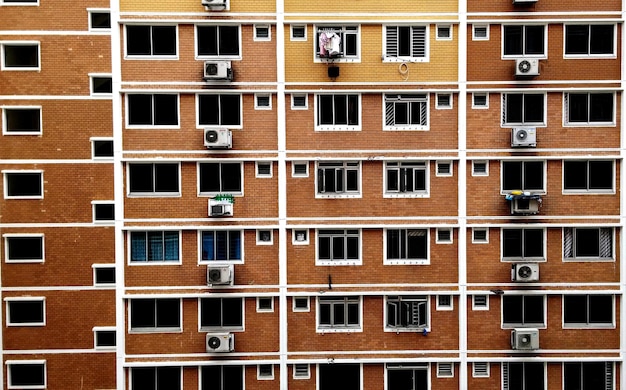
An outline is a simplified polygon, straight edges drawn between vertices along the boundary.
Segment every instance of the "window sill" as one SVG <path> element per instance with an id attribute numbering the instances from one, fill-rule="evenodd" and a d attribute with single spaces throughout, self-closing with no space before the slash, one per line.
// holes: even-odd
<path id="1" fill-rule="evenodd" d="M 165 198 L 180 197 L 183 195 L 180 193 L 128 193 L 127 196 L 129 198 L 144 198 L 148 197 L 153 198 Z"/>
<path id="2" fill-rule="evenodd" d="M 563 190 L 562 193 L 564 195 L 614 195 L 617 193 L 613 190 Z"/>
<path id="3" fill-rule="evenodd" d="M 407 192 L 403 193 L 385 193 L 383 194 L 383 198 L 391 199 L 398 198 L 430 198 L 430 194 L 428 193 L 416 193 Z"/>
<path id="4" fill-rule="evenodd" d="M 358 266 L 362 265 L 362 260 L 321 260 L 317 259 L 315 265 L 318 266 Z"/>
<path id="5" fill-rule="evenodd" d="M 221 333 L 240 332 L 244 332 L 244 330 L 243 326 L 239 327 L 200 327 L 198 332 L 215 333 Z"/>
<path id="6" fill-rule="evenodd" d="M 416 327 L 412 328 L 408 327 L 386 327 L 384 328 L 384 332 L 393 333 L 421 333 L 426 332 L 430 333 L 431 329 L 431 328 L 427 326 L 428 327 Z"/>
<path id="7" fill-rule="evenodd" d="M 547 329 L 547 326 L 544 324 L 503 324 L 501 328 L 505 330 L 522 329 L 534 328 L 535 329 Z"/>
<path id="8" fill-rule="evenodd" d="M 363 329 L 359 327 L 351 328 L 334 328 L 330 327 L 326 328 L 321 328 L 319 326 L 316 330 L 316 333 L 323 333 L 321 334 L 328 333 L 359 333 L 363 332 Z"/>
<path id="9" fill-rule="evenodd" d="M 128 262 L 129 266 L 159 266 L 178 265 L 176 266 L 182 265 L 182 261 L 178 260 L 157 260 L 159 261 L 154 260 L 152 261 L 147 260 L 143 261 L 132 261 Z"/>
<path id="10" fill-rule="evenodd" d="M 564 329 L 571 329 L 569 330 L 578 329 L 592 330 L 595 329 L 616 329 L 615 324 L 574 324 L 568 325 L 570 324 L 563 324 L 562 327 Z"/>
<path id="11" fill-rule="evenodd" d="M 617 126 L 615 122 L 575 122 L 573 123 L 569 122 L 565 122 L 562 127 L 580 128 L 599 127 L 615 127 Z"/>
<path id="12" fill-rule="evenodd" d="M 244 260 L 243 259 L 237 260 L 204 260 L 200 259 L 198 262 L 199 265 L 205 265 L 218 266 L 222 265 L 239 264 L 244 264 Z"/>
<path id="13" fill-rule="evenodd" d="M 4 136 L 36 136 L 41 137 L 42 135 L 42 131 L 13 131 L 7 130 L 9 131 L 3 131 L 2 134 Z"/>
<path id="14" fill-rule="evenodd" d="M 567 60 L 568 59 L 617 59 L 617 55 L 610 53 L 612 54 L 565 54 L 564 53 L 563 58 Z"/>
<path id="15" fill-rule="evenodd" d="M 132 329 L 132 327 L 129 331 L 129 334 L 138 334 L 159 333 L 182 333 L 182 328 L 138 328 Z"/>
<path id="16" fill-rule="evenodd" d="M 166 60 L 179 60 L 179 58 L 178 54 L 174 55 L 126 55 L 124 56 L 124 60 L 153 60 L 157 61 Z"/>
<path id="17" fill-rule="evenodd" d="M 548 260 L 545 258 L 528 258 L 514 257 L 510 257 L 508 258 L 501 258 L 501 262 L 510 263 L 518 263 L 522 262 L 527 263 L 540 263 L 545 262 Z"/>
<path id="18" fill-rule="evenodd" d="M 358 57 L 340 57 L 328 58 L 315 56 L 314 63 L 360 63 L 361 59 Z"/>
<path id="19" fill-rule="evenodd" d="M 403 260 L 386 260 L 386 258 L 383 262 L 383 265 L 430 265 L 430 261 L 427 259 L 417 260 L 419 259 L 407 260 L 409 259 Z"/>
<path id="20" fill-rule="evenodd" d="M 384 126 L 382 131 L 430 131 L 429 126 Z"/>
<path id="21" fill-rule="evenodd" d="M 350 131 L 352 132 L 361 131 L 361 126 L 359 125 L 353 126 L 347 125 L 345 126 L 316 126 L 315 129 L 316 132 L 338 131 Z"/>
<path id="22" fill-rule="evenodd" d="M 617 261 L 613 258 L 609 258 L 589 257 L 581 257 L 579 258 L 565 258 L 564 257 L 563 262 L 614 262 Z"/>
<path id="23" fill-rule="evenodd" d="M 359 193 L 354 193 L 356 194 L 317 194 L 316 193 L 315 198 L 320 199 L 330 199 L 349 198 L 360 198 L 363 196 Z"/>
<path id="24" fill-rule="evenodd" d="M 47 325 L 44 323 L 7 323 L 6 326 L 9 327 L 43 327 Z"/>
<path id="25" fill-rule="evenodd" d="M 427 57 L 383 57 L 382 62 L 385 63 L 403 63 L 407 62 L 414 63 L 418 63 L 429 62 L 429 58 Z"/>

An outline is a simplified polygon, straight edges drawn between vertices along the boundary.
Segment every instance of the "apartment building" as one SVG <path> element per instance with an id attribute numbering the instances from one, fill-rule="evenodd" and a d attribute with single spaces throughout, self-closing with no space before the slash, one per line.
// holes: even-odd
<path id="1" fill-rule="evenodd" d="M 112 0 L 0 0 L 0 165 L 3 193 L 0 209 L 1 380 L 4 389 L 122 389 L 469 390 L 617 390 L 623 387 L 622 299 L 626 278 L 621 262 L 624 197 L 621 193 L 624 5 L 615 1 L 564 4 L 555 0 L 346 2 L 318 3 L 289 0 Z"/>

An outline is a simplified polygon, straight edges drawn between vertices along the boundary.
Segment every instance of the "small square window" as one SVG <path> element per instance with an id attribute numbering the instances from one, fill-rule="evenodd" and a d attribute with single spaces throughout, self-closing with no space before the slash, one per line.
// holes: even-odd
<path id="1" fill-rule="evenodd" d="M 452 26 L 450 25 L 437 25 L 437 35 L 436 39 L 439 40 L 451 40 L 452 38 Z"/>
<path id="2" fill-rule="evenodd" d="M 293 306 L 292 310 L 295 312 L 309 312 L 310 310 L 310 302 L 309 297 L 294 297 L 293 300 Z"/>
<path id="3" fill-rule="evenodd" d="M 488 243 L 489 241 L 489 232 L 487 228 L 472 228 L 472 243 L 482 244 L 484 243 Z"/>
<path id="4" fill-rule="evenodd" d="M 436 164 L 436 176 L 445 177 L 449 177 L 453 175 L 452 161 L 437 161 Z"/>
<path id="5" fill-rule="evenodd" d="M 104 286 L 102 285 L 110 286 L 114 285 L 116 281 L 115 267 L 112 265 L 99 265 L 93 264 L 94 285 L 99 286 Z"/>
<path id="6" fill-rule="evenodd" d="M 293 369 L 293 378 L 296 379 L 309 379 L 310 377 L 310 365 L 308 364 L 294 364 Z"/>
<path id="7" fill-rule="evenodd" d="M 439 362 L 441 363 L 437 363 L 437 377 L 444 378 L 450 378 L 454 377 L 454 367 L 453 363 L 447 363 Z"/>
<path id="8" fill-rule="evenodd" d="M 453 309 L 453 305 L 452 296 L 450 295 L 438 295 L 437 298 L 437 310 L 451 310 Z"/>
<path id="9" fill-rule="evenodd" d="M 108 94 L 112 94 L 112 76 L 91 76 L 91 94 L 93 95 Z"/>
<path id="10" fill-rule="evenodd" d="M 473 34 L 472 37 L 473 40 L 489 40 L 489 25 L 477 25 L 473 24 L 472 27 Z"/>
<path id="11" fill-rule="evenodd" d="M 258 297 L 257 300 L 257 312 L 273 312 L 274 310 L 274 299 L 271 297 Z"/>
<path id="12" fill-rule="evenodd" d="M 260 110 L 271 110 L 272 106 L 271 95 L 269 94 L 255 94 L 255 109 Z"/>
<path id="13" fill-rule="evenodd" d="M 260 380 L 273 380 L 274 378 L 274 368 L 272 364 L 261 364 L 257 366 L 257 379 Z"/>
<path id="14" fill-rule="evenodd" d="M 291 25 L 291 40 L 296 41 L 305 41 L 307 40 L 306 31 L 306 26 L 302 25 Z"/>
<path id="15" fill-rule="evenodd" d="M 273 231 L 269 229 L 265 230 L 261 229 L 257 230 L 257 245 L 272 245 L 273 243 Z"/>
<path id="16" fill-rule="evenodd" d="M 482 377 L 482 378 L 489 377 L 490 375 L 490 367 L 489 363 L 485 362 L 474 362 L 472 365 L 472 376 L 477 378 Z"/>
<path id="17" fill-rule="evenodd" d="M 292 94 L 291 97 L 291 109 L 294 110 L 306 110 L 308 107 L 308 98 L 306 94 Z"/>
<path id="18" fill-rule="evenodd" d="M 447 93 L 441 93 L 443 94 L 437 93 L 436 96 L 437 105 L 437 109 L 451 109 L 452 107 L 452 95 Z"/>
<path id="19" fill-rule="evenodd" d="M 485 109 L 489 108 L 489 100 L 488 98 L 489 94 L 487 93 L 472 93 L 472 108 L 477 109 Z"/>
<path id="20" fill-rule="evenodd" d="M 307 177 L 309 176 L 308 169 L 308 162 L 292 162 L 292 176 L 295 177 Z"/>
<path id="21" fill-rule="evenodd" d="M 489 300 L 487 295 L 472 295 L 472 310 L 489 310 Z"/>
<path id="22" fill-rule="evenodd" d="M 273 176 L 272 163 L 270 162 L 256 162 L 256 177 L 265 177 L 263 178 L 271 177 Z"/>
<path id="23" fill-rule="evenodd" d="M 473 160 L 472 163 L 472 176 L 487 176 L 489 175 L 488 166 L 488 162 L 483 160 Z"/>
<path id="24" fill-rule="evenodd" d="M 106 30 L 111 29 L 111 20 L 110 11 L 106 10 L 93 10 L 89 12 L 89 28 L 92 30 Z"/>
<path id="25" fill-rule="evenodd" d="M 95 159 L 109 159 L 113 158 L 114 154 L 113 139 L 92 139 L 92 157 Z"/>
<path id="26" fill-rule="evenodd" d="M 437 228 L 437 232 L 436 241 L 439 244 L 451 244 L 453 241 L 452 233 L 452 229 L 450 228 Z"/>
<path id="27" fill-rule="evenodd" d="M 295 245 L 308 245 L 309 243 L 309 237 L 308 230 L 306 229 L 295 229 L 293 230 L 292 243 Z"/>
<path id="28" fill-rule="evenodd" d="M 116 332 L 115 328 L 111 327 L 93 327 L 94 335 L 94 347 L 97 349 L 114 349 L 116 346 Z"/>
<path id="29" fill-rule="evenodd" d="M 114 222 L 115 218 L 115 206 L 113 202 L 92 202 L 93 210 L 93 221 L 96 222 L 110 223 Z"/>
<path id="30" fill-rule="evenodd" d="M 254 28 L 254 40 L 257 41 L 270 41 L 271 39 L 271 30 L 269 25 L 255 25 Z"/>

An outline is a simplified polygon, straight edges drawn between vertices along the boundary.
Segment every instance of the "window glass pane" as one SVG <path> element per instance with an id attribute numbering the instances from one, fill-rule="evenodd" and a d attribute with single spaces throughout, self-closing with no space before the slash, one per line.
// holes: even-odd
<path id="1" fill-rule="evenodd" d="M 577 189 L 582 190 L 587 189 L 587 162 L 583 161 L 565 161 L 564 164 L 564 188 L 567 189 L 573 190 Z"/>
<path id="2" fill-rule="evenodd" d="M 132 299 L 130 302 L 131 307 L 130 311 L 131 321 L 131 328 L 143 328 L 152 327 L 156 326 L 155 317 L 155 299 Z"/>
<path id="3" fill-rule="evenodd" d="M 10 383 L 9 384 L 10 388 L 19 387 L 25 387 L 34 386 L 36 389 L 45 384 L 45 364 L 25 364 L 9 364 L 8 367 L 10 379 Z"/>
<path id="4" fill-rule="evenodd" d="M 611 324 L 613 321 L 613 301 L 612 296 L 608 295 L 589 295 L 589 323 L 598 323 Z"/>
<path id="5" fill-rule="evenodd" d="M 525 55 L 539 55 L 544 54 L 544 26 L 525 26 Z"/>
<path id="6" fill-rule="evenodd" d="M 544 380 L 544 363 L 533 363 L 525 362 L 524 365 L 524 374 L 525 390 L 538 389 L 545 389 Z"/>
<path id="7" fill-rule="evenodd" d="M 176 26 L 152 26 L 152 35 L 153 55 L 176 55 Z"/>
<path id="8" fill-rule="evenodd" d="M 178 192 L 178 164 L 155 164 L 155 192 Z"/>
<path id="9" fill-rule="evenodd" d="M 524 257 L 543 257 L 543 229 L 524 229 Z"/>
<path id="10" fill-rule="evenodd" d="M 524 181 L 523 190 L 543 190 L 543 162 L 539 161 L 530 161 L 524 163 Z"/>
<path id="11" fill-rule="evenodd" d="M 239 51 L 238 26 L 220 26 L 219 43 L 219 55 L 238 55 Z"/>
<path id="12" fill-rule="evenodd" d="M 40 119 L 40 108 L 34 108 L 32 109 L 5 109 L 6 131 L 9 132 L 41 132 Z"/>
<path id="13" fill-rule="evenodd" d="M 42 180 L 41 173 L 6 173 L 7 195 L 11 197 L 34 196 L 42 196 Z"/>
<path id="14" fill-rule="evenodd" d="M 243 325 L 242 314 L 242 298 L 222 298 L 222 302 L 223 318 L 222 326 L 227 327 L 240 327 Z"/>
<path id="15" fill-rule="evenodd" d="M 614 103 L 613 94 L 609 93 L 597 93 L 589 95 L 590 99 L 590 114 L 589 122 L 613 122 L 613 107 Z"/>
<path id="16" fill-rule="evenodd" d="M 360 377 L 360 364 L 319 364 L 319 386 L 318 390 L 335 390 L 339 388 L 342 390 L 361 390 Z M 341 381 L 337 379 L 341 377 Z M 339 382 L 341 385 L 337 386 Z"/>
<path id="17" fill-rule="evenodd" d="M 240 115 L 240 95 L 220 95 L 220 109 L 221 125 L 226 126 L 237 126 L 241 124 Z"/>
<path id="18" fill-rule="evenodd" d="M 522 257 L 522 229 L 505 229 L 502 231 L 503 235 L 503 257 Z"/>
<path id="19" fill-rule="evenodd" d="M 197 32 L 198 51 L 198 55 L 218 55 L 218 45 L 217 30 L 217 26 L 196 26 Z"/>
<path id="20" fill-rule="evenodd" d="M 589 189 L 600 189 L 609 190 L 613 189 L 613 161 L 589 161 Z"/>
<path id="21" fill-rule="evenodd" d="M 543 104 L 544 94 L 524 94 L 524 122 L 543 122 Z"/>
<path id="22" fill-rule="evenodd" d="M 219 163 L 201 163 L 200 166 L 200 192 L 220 192 L 221 188 L 220 183 L 220 174 L 221 168 Z"/>
<path id="23" fill-rule="evenodd" d="M 131 95 L 127 95 L 128 103 L 128 121 L 129 125 L 153 125 L 152 114 L 152 95 L 146 94 L 133 94 Z"/>
<path id="24" fill-rule="evenodd" d="M 199 101 L 198 106 L 199 125 L 220 125 L 219 104 L 219 95 L 198 95 L 198 99 Z"/>
<path id="25" fill-rule="evenodd" d="M 543 324 L 544 320 L 543 309 L 543 303 L 544 299 L 543 296 L 538 296 L 533 295 L 529 296 L 524 296 L 524 324 Z"/>
<path id="26" fill-rule="evenodd" d="M 589 36 L 589 25 L 569 25 L 565 26 L 566 30 L 566 34 L 565 51 L 566 54 L 588 54 Z"/>
<path id="27" fill-rule="evenodd" d="M 221 163 L 222 173 L 222 190 L 225 192 L 241 192 L 241 163 Z"/>
<path id="28" fill-rule="evenodd" d="M 522 162 L 504 162 L 502 166 L 502 174 L 503 190 L 507 191 L 516 190 L 522 190 Z"/>
<path id="29" fill-rule="evenodd" d="M 181 367 L 157 367 L 157 382 L 158 382 L 156 390 L 164 389 L 173 390 L 179 390 L 181 387 Z"/>
<path id="30" fill-rule="evenodd" d="M 591 25 L 590 28 L 590 54 L 612 54 L 614 45 L 614 32 L 613 34 L 614 26 L 612 25 Z"/>
<path id="31" fill-rule="evenodd" d="M 9 313 L 9 319 L 11 324 L 39 324 L 44 322 L 44 301 L 9 301 L 8 305 Z"/>
<path id="32" fill-rule="evenodd" d="M 108 12 L 92 12 L 91 15 L 91 27 L 95 29 L 96 28 L 100 28 L 107 29 L 111 28 L 111 24 L 110 13 Z"/>
<path id="33" fill-rule="evenodd" d="M 523 323 L 523 297 L 520 295 L 513 296 L 503 296 L 503 323 L 508 324 L 519 324 Z"/>
<path id="34" fill-rule="evenodd" d="M 523 109 L 523 94 L 506 94 L 506 123 L 522 123 L 523 121 L 522 109 Z"/>
<path id="35" fill-rule="evenodd" d="M 576 232 L 575 251 L 577 257 L 598 257 L 600 252 L 599 249 L 599 229 L 593 229 L 577 228 L 575 232 Z"/>
<path id="36" fill-rule="evenodd" d="M 582 368 L 581 363 L 564 363 L 563 370 L 564 368 L 564 390 L 581 390 Z M 597 387 L 600 389 L 603 387 Z"/>
<path id="37" fill-rule="evenodd" d="M 126 33 L 127 55 L 149 55 L 152 53 L 151 48 L 151 30 L 150 26 L 138 26 L 126 25 Z"/>
<path id="38" fill-rule="evenodd" d="M 406 237 L 407 247 L 407 259 L 427 259 L 427 235 L 425 230 L 406 230 L 407 239 Z"/>
<path id="39" fill-rule="evenodd" d="M 156 299 L 156 305 L 157 315 L 156 317 L 157 327 L 180 327 L 180 299 Z"/>
<path id="40" fill-rule="evenodd" d="M 504 26 L 504 55 L 522 55 L 523 30 L 523 26 Z"/>
<path id="41" fill-rule="evenodd" d="M 43 259 L 43 237 L 7 237 L 6 242 L 7 243 L 8 259 L 13 261 L 28 260 Z"/>
<path id="42" fill-rule="evenodd" d="M 201 326 L 206 327 L 219 327 L 222 325 L 221 320 L 221 300 L 218 298 L 204 298 L 200 300 L 201 309 L 200 307 L 201 315 Z"/>
<path id="43" fill-rule="evenodd" d="M 178 99 L 177 95 L 156 94 L 153 96 L 154 100 L 154 125 L 178 125 Z"/>
<path id="44" fill-rule="evenodd" d="M 568 118 L 569 122 L 581 122 L 586 123 L 589 119 L 588 112 L 589 114 L 588 105 L 588 94 L 585 93 L 581 94 L 571 93 L 567 95 L 568 101 Z"/>
<path id="45" fill-rule="evenodd" d="M 4 65 L 7 67 L 39 67 L 39 45 L 6 45 L 3 45 L 4 53 Z"/>
<path id="46" fill-rule="evenodd" d="M 564 296 L 564 323 L 587 323 L 587 300 L 585 295 L 570 295 L 568 296 Z"/>
<path id="47" fill-rule="evenodd" d="M 110 77 L 93 77 L 92 80 L 92 85 L 93 93 L 112 93 L 112 78 Z"/>

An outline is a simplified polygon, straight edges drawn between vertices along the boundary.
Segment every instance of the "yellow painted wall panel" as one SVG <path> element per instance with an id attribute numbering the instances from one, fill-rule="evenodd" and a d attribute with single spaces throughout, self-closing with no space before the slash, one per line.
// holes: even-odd
<path id="1" fill-rule="evenodd" d="M 173 12 L 178 14 L 185 13 L 191 13 L 206 12 L 200 0 L 186 0 L 182 1 L 160 0 L 120 0 L 120 10 L 123 12 Z M 256 1 L 250 0 L 230 0 L 230 10 L 223 13 L 234 12 L 264 12 L 262 13 L 274 12 L 275 8 L 275 0 L 260 0 Z M 215 12 L 214 13 L 220 14 L 223 12 Z"/>
<path id="2" fill-rule="evenodd" d="M 418 1 L 412 0 L 383 1 L 375 0 L 337 0 L 333 1 L 319 2 L 296 0 L 285 0 L 285 13 L 323 13 L 329 16 L 338 13 L 344 14 L 355 13 L 374 13 L 379 14 L 390 13 L 399 14 L 406 13 L 443 12 L 448 13 L 458 11 L 457 2 L 448 0 L 441 1 L 433 0 L 423 0 Z"/>

